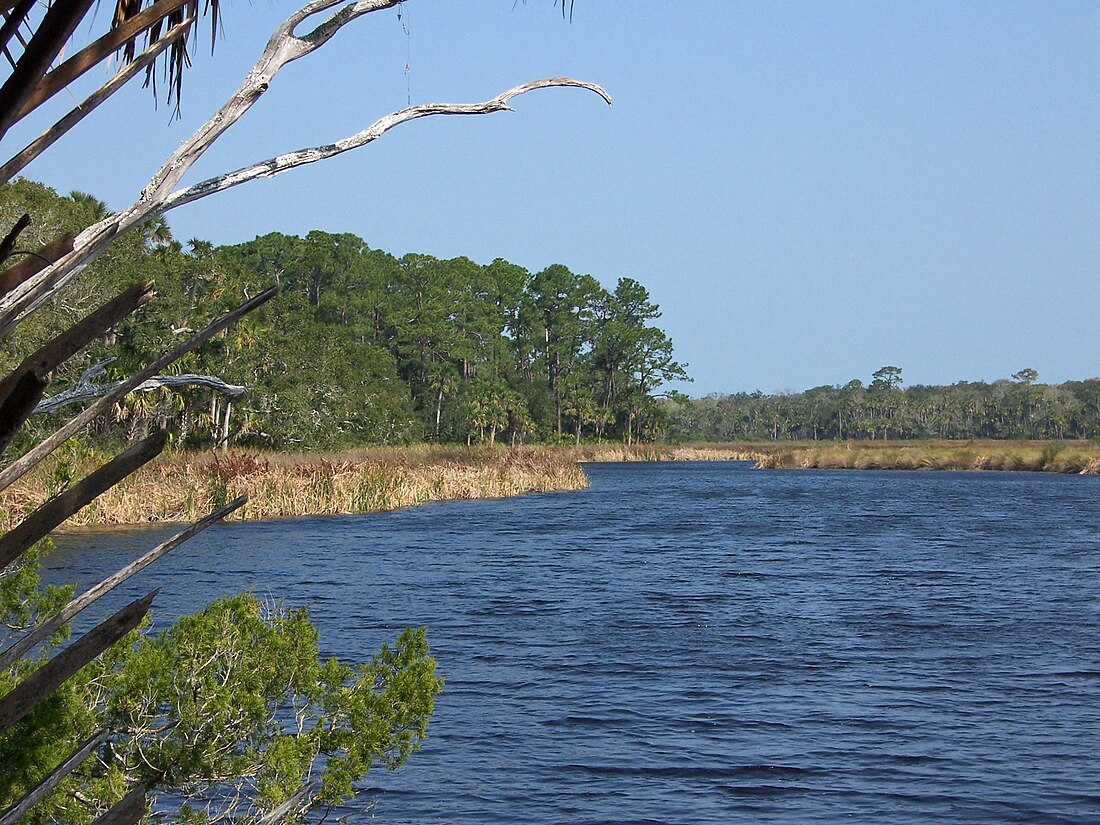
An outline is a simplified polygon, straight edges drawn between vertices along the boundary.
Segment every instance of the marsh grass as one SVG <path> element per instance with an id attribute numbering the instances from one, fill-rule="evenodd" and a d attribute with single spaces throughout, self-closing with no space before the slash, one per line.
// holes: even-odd
<path id="1" fill-rule="evenodd" d="M 417 446 L 406 448 L 383 448 L 328 455 L 231 453 L 223 455 L 175 453 L 166 455 L 114 487 L 68 521 L 68 526 L 133 524 L 145 522 L 180 522 L 193 520 L 245 493 L 251 500 L 233 516 L 239 519 L 269 519 L 307 515 L 362 513 L 397 509 L 431 501 L 507 497 L 525 493 L 573 490 L 587 488 L 588 479 L 574 458 L 561 452 L 535 448 L 485 450 L 443 447 Z M 39 472 L 30 474 L 0 495 L 5 530 L 51 494 L 55 469 L 46 461 Z M 95 466 L 77 466 L 75 476 L 80 477 Z"/>
<path id="2" fill-rule="evenodd" d="M 768 468 L 943 470 L 1031 471 L 1100 475 L 1100 444 L 1089 442 L 972 441 L 967 442 L 922 441 L 916 442 L 797 442 L 785 445 L 755 445 L 763 454 L 756 466 Z"/>
<path id="3" fill-rule="evenodd" d="M 625 445 L 621 444 L 593 444 L 561 448 L 578 461 L 584 462 L 649 461 L 760 461 L 768 454 L 757 445 L 739 442 L 724 443 L 695 443 L 686 445 L 660 444 Z"/>
<path id="4" fill-rule="evenodd" d="M 270 519 L 309 515 L 364 513 L 396 509 L 433 501 L 507 497 L 527 493 L 584 489 L 589 482 L 579 462 L 670 461 L 752 461 L 758 469 L 1016 470 L 1100 475 L 1100 442 L 947 442 L 860 442 L 787 442 L 667 445 L 602 445 L 475 448 L 425 445 L 370 448 L 333 454 L 287 453 L 169 453 L 110 490 L 67 522 L 67 526 L 106 525 L 192 521 L 244 493 L 251 501 L 233 516 L 238 519 Z M 0 494 L 0 528 L 9 529 L 40 503 L 58 492 L 69 479 L 80 478 L 106 458 L 92 453 L 64 450 Z"/>

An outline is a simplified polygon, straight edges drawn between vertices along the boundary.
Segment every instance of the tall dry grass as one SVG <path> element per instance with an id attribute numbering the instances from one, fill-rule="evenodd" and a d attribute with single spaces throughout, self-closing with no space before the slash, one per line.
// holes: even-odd
<path id="1" fill-rule="evenodd" d="M 601 445 L 474 448 L 421 445 L 371 448 L 326 455 L 299 453 L 168 454 L 125 480 L 66 522 L 70 526 L 192 521 L 244 493 L 251 501 L 232 517 L 242 519 L 270 519 L 296 516 L 377 512 L 433 501 L 507 497 L 527 493 L 584 489 L 589 482 L 578 462 L 621 461 L 753 461 L 758 468 L 969 470 L 1017 470 L 1100 475 L 1100 444 L 1089 442 L 799 442 L 663 445 Z M 40 503 L 57 492 L 67 479 L 81 477 L 97 465 L 92 456 L 70 453 L 44 463 L 0 495 L 0 528 L 9 529 Z"/>
<path id="2" fill-rule="evenodd" d="M 609 443 L 556 448 L 567 451 L 575 460 L 585 462 L 704 461 L 757 461 L 767 454 L 758 445 L 736 442 L 721 444 L 700 443 L 684 445 L 658 444 L 629 445 Z"/>
<path id="3" fill-rule="evenodd" d="M 795 469 L 855 469 L 1028 471 L 1085 474 L 1093 475 L 1100 474 L 1100 443 L 1084 442 L 973 441 L 967 442 L 935 441 L 931 442 L 797 442 L 769 449 L 761 447 L 765 454 L 756 464 L 761 467 Z"/>
<path id="4" fill-rule="evenodd" d="M 232 517 L 240 519 L 269 519 L 307 515 L 362 513 L 396 509 L 432 501 L 506 497 L 526 493 L 585 489 L 589 480 L 573 458 L 559 452 L 526 448 L 487 450 L 420 446 L 405 448 L 383 448 L 328 455 L 231 453 L 225 456 L 179 453 L 166 455 L 114 487 L 68 521 L 69 526 L 132 524 L 146 522 L 180 522 L 192 520 L 245 493 L 251 500 Z M 0 507 L 7 530 L 55 491 L 56 468 L 46 464 L 0 495 Z M 75 468 L 77 478 L 94 467 L 90 465 Z"/>

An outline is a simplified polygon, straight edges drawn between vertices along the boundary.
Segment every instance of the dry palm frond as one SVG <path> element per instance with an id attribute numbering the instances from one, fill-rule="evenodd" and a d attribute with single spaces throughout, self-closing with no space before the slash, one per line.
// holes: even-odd
<path id="1" fill-rule="evenodd" d="M 215 45 L 220 17 L 219 0 L 196 0 L 117 0 L 107 32 L 58 66 L 67 42 L 80 23 L 96 14 L 92 0 L 52 0 L 43 7 L 30 0 L 0 0 L 0 11 L 4 18 L 0 30 L 0 47 L 12 68 L 11 74 L 0 89 L 0 136 L 15 122 L 66 87 L 90 68 L 114 53 L 118 53 L 120 70 L 135 60 L 140 53 L 138 42 L 147 50 L 179 25 L 203 15 L 211 21 L 211 49 Z M 157 96 L 157 71 L 161 72 L 168 89 L 168 103 L 175 102 L 178 111 L 184 71 L 190 64 L 190 30 L 172 42 L 157 62 L 146 67 L 146 84 Z"/>

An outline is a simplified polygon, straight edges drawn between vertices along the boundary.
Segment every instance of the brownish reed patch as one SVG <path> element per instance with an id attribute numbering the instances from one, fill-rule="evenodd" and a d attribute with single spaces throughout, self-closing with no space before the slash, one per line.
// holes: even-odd
<path id="1" fill-rule="evenodd" d="M 226 455 L 170 453 L 122 482 L 69 520 L 68 525 L 112 525 L 148 522 L 180 522 L 194 519 L 245 493 L 250 501 L 233 518 L 268 519 L 308 515 L 362 513 L 396 509 L 430 501 L 506 497 L 526 493 L 585 489 L 589 480 L 573 458 L 561 452 L 534 448 L 475 449 L 414 446 L 407 449 L 387 448 L 326 455 L 230 453 Z M 39 503 L 56 492 L 56 467 L 45 466 L 0 494 L 4 526 L 8 529 Z M 94 466 L 85 458 L 73 473 L 78 478 Z"/>

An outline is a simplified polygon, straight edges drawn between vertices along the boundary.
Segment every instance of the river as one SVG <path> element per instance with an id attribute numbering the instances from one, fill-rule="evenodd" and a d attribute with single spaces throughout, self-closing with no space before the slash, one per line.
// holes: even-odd
<path id="1" fill-rule="evenodd" d="M 162 586 L 155 608 L 158 622 L 245 587 L 309 607 L 328 653 L 363 660 L 404 625 L 425 625 L 445 683 L 424 749 L 398 771 L 368 773 L 374 810 L 344 810 L 354 820 L 394 823 L 799 823 L 1098 823 L 1100 814 L 1100 478 L 1014 473 L 754 471 L 739 463 L 589 464 L 590 490 L 504 500 L 442 503 L 382 514 L 223 525 L 207 531 L 126 585 L 110 605 Z M 49 578 L 87 581 L 124 563 L 169 530 L 68 532 L 48 561 Z"/>

